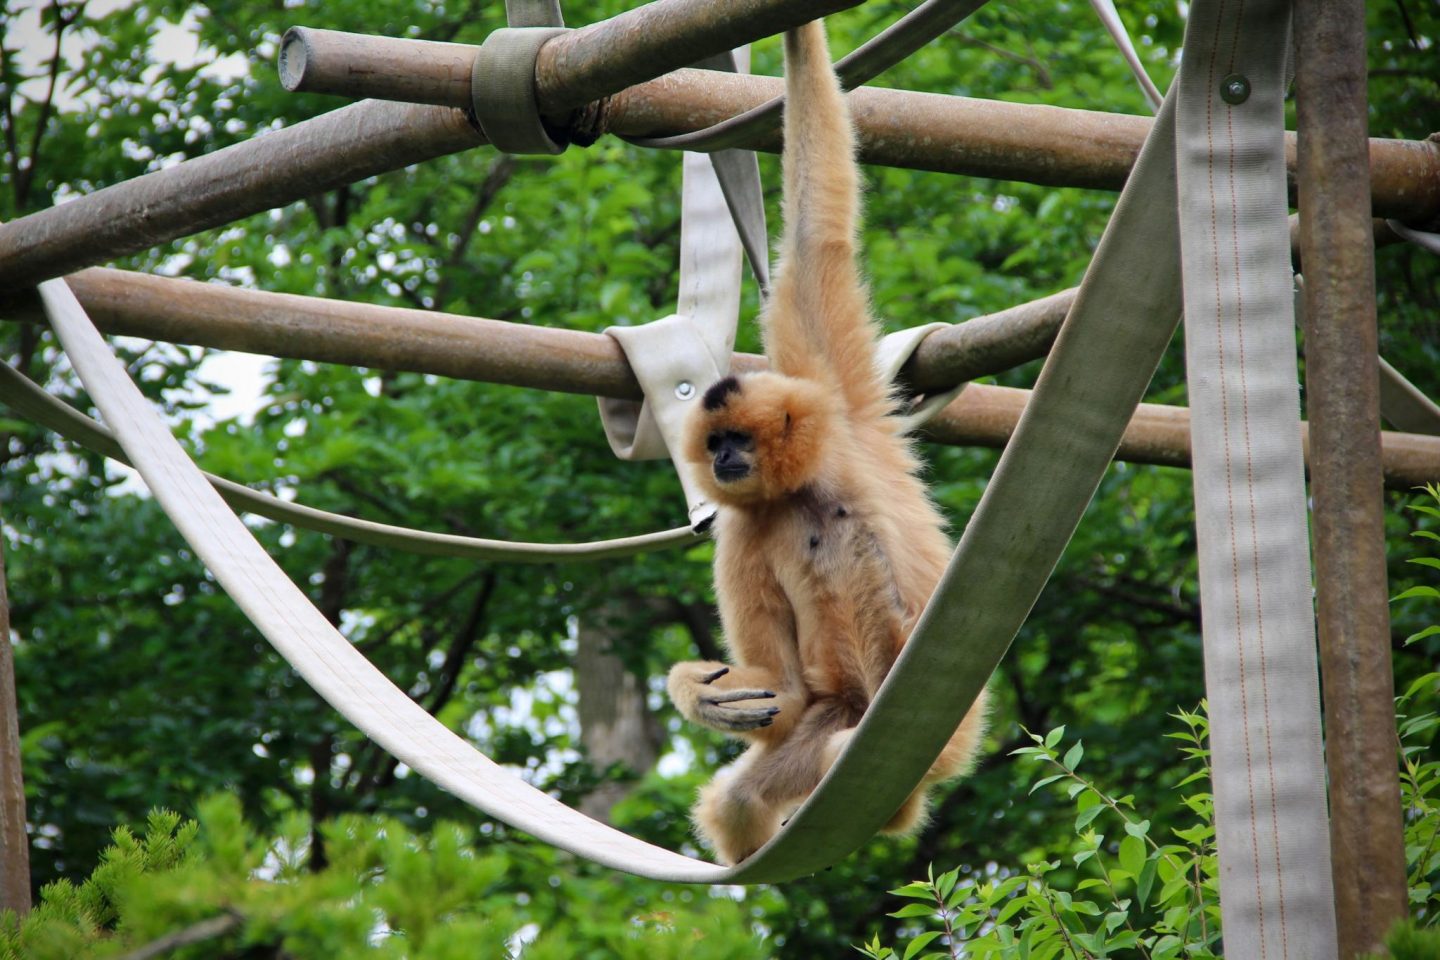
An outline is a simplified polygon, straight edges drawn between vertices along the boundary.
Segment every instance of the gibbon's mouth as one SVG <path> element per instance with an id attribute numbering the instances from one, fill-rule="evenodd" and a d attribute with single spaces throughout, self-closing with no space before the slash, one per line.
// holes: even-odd
<path id="1" fill-rule="evenodd" d="M 734 482 L 742 479 L 749 475 L 750 469 L 748 465 L 741 463 L 733 463 L 731 464 L 716 464 L 713 469 L 716 480 L 722 483 Z"/>

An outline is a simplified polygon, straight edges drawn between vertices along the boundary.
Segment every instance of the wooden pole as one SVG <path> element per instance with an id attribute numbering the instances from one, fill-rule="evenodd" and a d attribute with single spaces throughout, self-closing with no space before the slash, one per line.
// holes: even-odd
<path id="1" fill-rule="evenodd" d="M 28 838 L 26 824 L 26 805 L 21 767 L 17 696 L 2 541 L 0 543 L 0 910 L 10 910 L 22 915 L 28 912 L 31 906 Z"/>
<path id="2" fill-rule="evenodd" d="M 1332 861 L 1341 960 L 1380 949 L 1386 932 L 1408 909 L 1397 762 L 1383 512 L 1375 283 L 1368 186 L 1365 20 L 1363 0 L 1296 0 L 1295 14 L 1300 240 L 1304 276 L 1307 400 L 1311 431 L 1314 548 L 1331 817 Z"/>

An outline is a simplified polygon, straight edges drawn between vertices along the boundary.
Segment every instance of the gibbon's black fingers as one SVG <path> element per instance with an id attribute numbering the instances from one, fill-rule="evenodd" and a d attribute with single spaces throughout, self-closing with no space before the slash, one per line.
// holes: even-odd
<path id="1" fill-rule="evenodd" d="M 700 678 L 699 681 L 702 684 L 711 684 L 716 680 L 730 672 L 730 667 L 724 667 Z"/>
<path id="2" fill-rule="evenodd" d="M 729 732 L 741 732 L 771 725 L 774 717 L 779 711 L 779 707 L 751 708 L 736 708 L 708 702 L 702 700 L 698 707 L 698 712 L 705 723 L 715 728 Z"/>
<path id="3" fill-rule="evenodd" d="M 745 700 L 758 699 L 772 699 L 777 696 L 773 691 L 761 690 L 734 690 L 718 694 L 714 696 L 702 698 L 704 703 L 715 704 L 728 703 Z M 777 713 L 779 708 L 773 708 Z"/>

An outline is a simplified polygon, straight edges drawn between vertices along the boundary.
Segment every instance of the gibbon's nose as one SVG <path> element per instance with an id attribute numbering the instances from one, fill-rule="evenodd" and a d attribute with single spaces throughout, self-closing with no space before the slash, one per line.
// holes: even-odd
<path id="1" fill-rule="evenodd" d="M 724 482 L 741 479 L 749 473 L 749 467 L 739 455 L 727 448 L 719 451 L 714 460 L 713 472 L 717 480 Z"/>

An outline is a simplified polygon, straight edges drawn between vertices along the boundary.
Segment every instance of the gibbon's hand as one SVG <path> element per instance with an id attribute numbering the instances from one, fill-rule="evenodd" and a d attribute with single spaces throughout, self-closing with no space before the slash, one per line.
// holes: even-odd
<path id="1" fill-rule="evenodd" d="M 743 732 L 770 726 L 780 711 L 779 706 L 731 706 L 737 702 L 773 699 L 777 696 L 774 691 L 759 689 L 724 689 L 713 686 L 714 682 L 730 672 L 729 666 L 702 673 L 692 673 L 682 679 L 673 675 L 670 682 L 672 698 L 685 714 L 698 723 L 725 732 Z"/>

